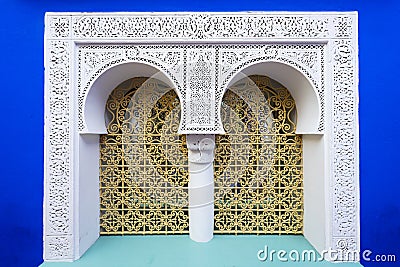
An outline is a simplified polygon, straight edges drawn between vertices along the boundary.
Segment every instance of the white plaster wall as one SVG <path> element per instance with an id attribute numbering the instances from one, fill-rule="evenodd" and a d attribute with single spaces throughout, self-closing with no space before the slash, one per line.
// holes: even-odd
<path id="1" fill-rule="evenodd" d="M 79 143 L 79 180 L 76 182 L 80 185 L 75 187 L 75 192 L 77 196 L 79 205 L 77 214 L 79 215 L 78 223 L 75 227 L 78 247 L 76 247 L 75 255 L 76 259 L 80 258 L 91 245 L 96 241 L 99 236 L 99 215 L 100 211 L 99 194 L 99 157 L 100 153 L 99 144 L 99 135 L 96 134 L 92 135 L 78 135 Z"/>
<path id="2" fill-rule="evenodd" d="M 304 226 L 303 231 L 306 238 L 315 248 L 319 252 L 327 248 L 327 243 L 326 236 L 328 228 L 326 217 L 327 217 L 326 202 L 325 204 L 326 194 L 325 187 L 327 183 L 327 177 L 325 174 L 324 145 L 325 139 L 323 135 L 303 135 L 303 160 L 304 206 L 304 213 L 303 222 Z"/>
<path id="3" fill-rule="evenodd" d="M 323 135 L 303 135 L 303 154 L 304 188 L 304 235 L 311 244 L 320 252 L 327 248 L 326 234 L 327 228 L 325 200 L 325 178 L 324 143 L 325 139 Z M 79 223 L 76 227 L 79 246 L 75 254 L 79 258 L 96 241 L 99 236 L 99 209 L 100 205 L 99 200 L 99 135 L 95 134 L 78 135 L 79 141 L 79 187 L 76 187 L 77 201 L 79 204 Z"/>

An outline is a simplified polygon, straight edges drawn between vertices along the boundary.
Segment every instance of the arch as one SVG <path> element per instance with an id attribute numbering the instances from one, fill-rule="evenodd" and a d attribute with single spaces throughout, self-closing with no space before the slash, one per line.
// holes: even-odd
<path id="1" fill-rule="evenodd" d="M 100 136 L 100 234 L 104 235 L 115 234 L 133 234 L 188 233 L 188 197 L 186 187 L 188 182 L 187 155 L 185 136 L 177 133 L 180 116 L 180 107 L 178 97 L 173 89 L 159 80 L 141 77 L 128 79 L 115 88 L 107 101 L 106 112 L 108 119 L 106 119 L 108 133 Z M 179 220 L 173 221 L 177 216 Z"/>
<path id="2" fill-rule="evenodd" d="M 101 73 L 92 83 L 84 98 L 84 104 L 82 109 L 83 115 L 83 122 L 85 126 L 85 131 L 81 133 L 102 134 L 106 134 L 107 132 L 104 117 L 104 112 L 107 100 L 110 94 L 114 89 L 117 86 L 122 82 L 134 77 L 148 77 L 157 79 L 165 83 L 176 91 L 176 92 L 182 106 L 182 99 L 177 86 L 172 80 L 168 74 L 158 68 L 148 64 L 137 62 L 125 62 L 120 64 L 114 65 Z"/>
<path id="3" fill-rule="evenodd" d="M 252 75 L 238 81 L 228 88 L 223 98 L 221 113 L 226 134 L 216 136 L 216 156 L 220 153 L 229 155 L 220 158 L 226 159 L 226 162 L 216 161 L 215 166 L 215 195 L 221 197 L 215 201 L 215 231 L 219 233 L 274 234 L 303 234 L 303 200 L 302 139 L 301 135 L 295 134 L 296 126 L 296 105 L 289 91 L 282 85 L 266 76 Z M 221 165 L 228 165 L 227 172 L 220 170 Z"/>
<path id="4" fill-rule="evenodd" d="M 240 80 L 251 75 L 260 75 L 267 76 L 280 83 L 286 88 L 287 88 L 295 101 L 297 110 L 297 119 L 296 134 L 304 134 L 319 133 L 318 128 L 321 114 L 320 101 L 317 90 L 305 74 L 294 67 L 287 64 L 275 61 L 264 61 L 251 64 L 247 64 L 231 76 L 224 87 L 224 90 L 219 100 L 218 107 L 218 114 L 220 114 L 223 94 L 235 83 Z M 219 120 L 221 124 L 221 119 L 219 116 Z"/>

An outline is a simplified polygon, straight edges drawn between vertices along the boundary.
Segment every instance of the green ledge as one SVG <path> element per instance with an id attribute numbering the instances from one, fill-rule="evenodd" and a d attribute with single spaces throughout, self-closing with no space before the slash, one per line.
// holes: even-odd
<path id="1" fill-rule="evenodd" d="M 216 235 L 209 243 L 197 243 L 191 240 L 188 235 L 148 235 L 146 236 L 102 236 L 96 242 L 80 259 L 74 262 L 45 262 L 39 267 L 100 267 L 104 266 L 113 267 L 155 266 L 172 267 L 186 266 L 195 267 L 225 267 L 280 266 L 333 266 L 338 267 L 363 266 L 359 263 L 333 263 L 319 260 L 319 255 L 314 257 L 308 251 L 303 258 L 302 253 L 310 250 L 315 251 L 309 242 L 302 235 L 285 235 L 281 236 L 273 235 L 258 236 L 254 235 Z M 264 261 L 260 260 L 257 253 L 268 248 L 268 256 Z M 279 261 L 277 253 L 281 249 L 287 253 L 282 258 L 288 261 Z M 261 253 L 260 258 L 265 257 L 265 253 Z M 272 250 L 277 251 L 272 254 Z M 311 255 L 311 260 L 307 257 Z"/>

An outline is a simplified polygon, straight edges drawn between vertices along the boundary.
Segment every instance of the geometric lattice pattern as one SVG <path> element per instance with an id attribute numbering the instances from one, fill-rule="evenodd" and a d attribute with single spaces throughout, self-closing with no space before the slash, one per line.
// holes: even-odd
<path id="1" fill-rule="evenodd" d="M 106 122 L 108 126 L 108 134 L 100 136 L 100 234 L 139 234 L 188 233 L 188 194 L 187 190 L 188 174 L 187 150 L 185 136 L 177 134 L 180 117 L 180 108 L 179 99 L 174 90 L 158 80 L 149 78 L 134 78 L 126 81 L 118 86 L 110 95 L 106 105 Z"/>
<path id="2" fill-rule="evenodd" d="M 106 106 L 106 122 L 108 126 L 108 134 L 100 137 L 100 218 L 101 234 L 172 234 L 188 232 L 188 162 L 185 136 L 177 134 L 180 116 L 179 99 L 174 90 L 156 79 L 142 78 L 133 78 L 121 84 L 111 93 Z M 215 232 L 241 234 L 251 233 L 262 234 L 302 233 L 303 218 L 302 149 L 301 136 L 295 134 L 296 110 L 294 101 L 287 89 L 266 76 L 251 76 L 238 82 L 225 93 L 222 106 L 222 118 L 227 135 L 216 135 L 216 152 L 214 164 L 215 182 Z"/>
<path id="3" fill-rule="evenodd" d="M 302 137 L 295 134 L 296 120 L 296 112 L 295 103 L 288 90 L 274 80 L 264 76 L 250 76 L 237 82 L 225 93 L 222 104 L 221 116 L 226 134 L 216 136 L 216 157 L 214 162 L 215 178 L 215 233 L 245 234 L 249 233 L 262 234 L 301 234 L 303 229 L 303 188 L 302 165 Z"/>

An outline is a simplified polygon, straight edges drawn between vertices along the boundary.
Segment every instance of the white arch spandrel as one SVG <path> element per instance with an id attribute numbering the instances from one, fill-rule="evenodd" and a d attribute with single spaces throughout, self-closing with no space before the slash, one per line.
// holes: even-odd
<path id="1" fill-rule="evenodd" d="M 111 67 L 101 73 L 97 79 L 95 79 L 85 96 L 83 110 L 83 120 L 85 127 L 85 131 L 81 132 L 83 134 L 106 134 L 107 132 L 104 118 L 104 114 L 106 103 L 111 92 L 122 82 L 134 77 L 148 77 L 157 79 L 165 83 L 176 91 L 182 106 L 182 100 L 181 95 L 177 87 L 169 77 L 161 70 L 153 66 L 147 64 L 136 62 L 125 62 Z"/>
<path id="2" fill-rule="evenodd" d="M 241 79 L 242 79 L 251 75 L 262 75 L 270 77 L 280 83 L 287 88 L 296 102 L 297 116 L 296 134 L 316 134 L 320 133 L 318 130 L 319 122 L 321 114 L 320 101 L 317 90 L 316 89 L 306 75 L 301 72 L 292 66 L 280 62 L 272 61 L 267 61 L 265 62 L 258 62 L 254 64 L 248 65 L 243 69 L 234 74 L 225 87 L 225 90 Z M 219 115 L 222 102 L 223 93 L 219 101 L 219 108 L 218 113 Z"/>

